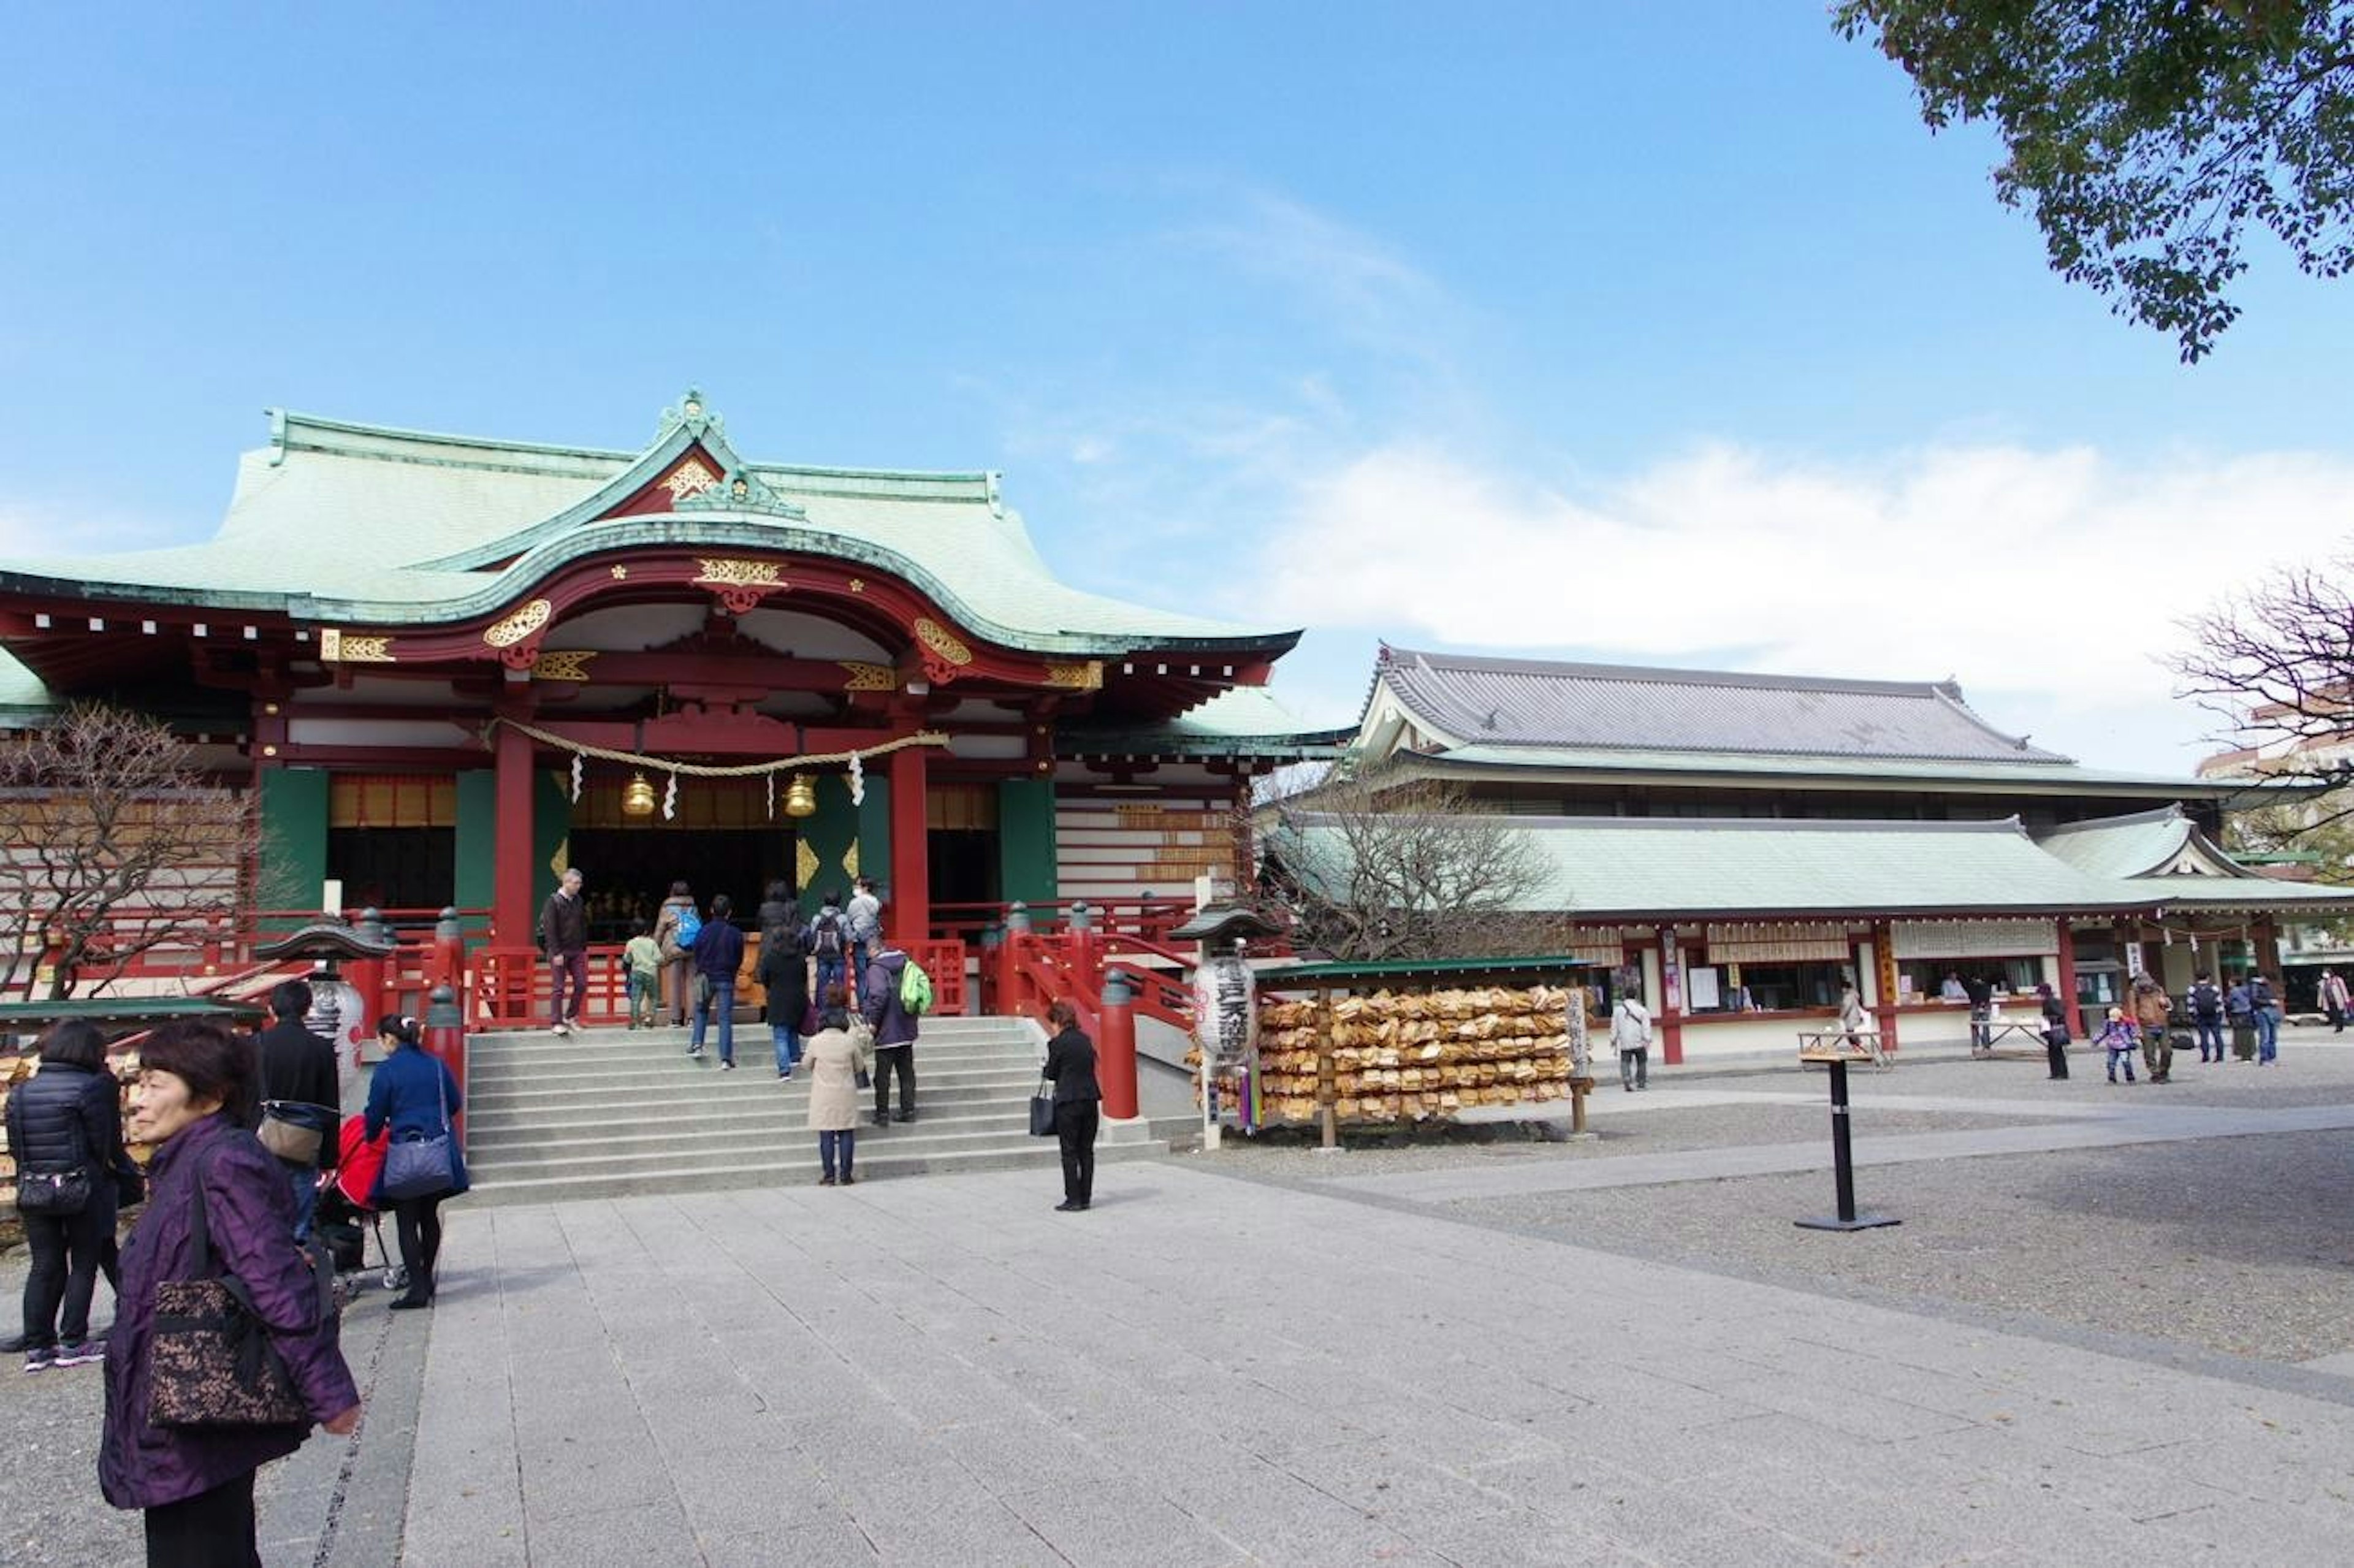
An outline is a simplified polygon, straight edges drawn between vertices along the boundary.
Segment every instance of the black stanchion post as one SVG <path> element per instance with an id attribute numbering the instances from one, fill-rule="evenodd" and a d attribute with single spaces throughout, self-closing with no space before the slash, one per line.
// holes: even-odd
<path id="1" fill-rule="evenodd" d="M 1829 1063 L 1830 1090 L 1837 1214 L 1833 1217 L 1799 1219 L 1794 1223 L 1803 1228 L 1848 1231 L 1893 1225 L 1902 1223 L 1896 1217 L 1876 1213 L 1859 1214 L 1855 1204 L 1846 1061 L 1835 1059 Z"/>

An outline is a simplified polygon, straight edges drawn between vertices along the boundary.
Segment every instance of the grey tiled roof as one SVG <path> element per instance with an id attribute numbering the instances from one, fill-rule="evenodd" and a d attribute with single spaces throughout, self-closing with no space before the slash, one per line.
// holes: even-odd
<path id="1" fill-rule="evenodd" d="M 2063 766 L 2071 759 L 1996 731 L 1970 709 L 1956 684 L 1812 678 L 1469 656 L 1384 648 L 1378 676 L 1426 726 L 1459 746 L 1591 748 L 1956 761 Z"/>

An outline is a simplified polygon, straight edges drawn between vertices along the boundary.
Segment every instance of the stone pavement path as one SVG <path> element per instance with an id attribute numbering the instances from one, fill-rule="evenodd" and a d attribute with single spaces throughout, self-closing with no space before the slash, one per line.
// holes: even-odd
<path id="1" fill-rule="evenodd" d="M 424 1379 L 401 1561 L 414 1568 L 695 1564 L 2339 1564 L 2354 1559 L 2354 1406 L 2327 1398 L 2094 1348 L 1588 1250 L 1400 1203 L 1228 1179 L 1208 1161 L 1108 1168 L 1092 1213 L 1059 1215 L 1034 1175 L 1009 1174 L 453 1213 Z"/>

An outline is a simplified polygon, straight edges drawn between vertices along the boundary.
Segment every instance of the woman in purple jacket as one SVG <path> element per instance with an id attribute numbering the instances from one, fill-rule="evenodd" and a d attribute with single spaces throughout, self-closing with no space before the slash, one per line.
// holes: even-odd
<path id="1" fill-rule="evenodd" d="M 188 1021 L 162 1027 L 145 1044 L 128 1129 L 132 1140 L 153 1147 L 150 1202 L 122 1252 L 123 1281 L 106 1363 L 106 1405 L 99 1470 L 104 1496 L 114 1507 L 143 1509 L 148 1568 L 260 1568 L 252 1491 L 258 1467 L 299 1449 L 308 1434 L 306 1425 L 229 1428 L 157 1427 L 148 1418 L 156 1287 L 195 1276 L 193 1215 L 202 1202 L 217 1266 L 243 1281 L 313 1420 L 340 1436 L 357 1428 L 360 1397 L 337 1346 L 335 1319 L 322 1310 L 314 1274 L 292 1239 L 292 1198 L 281 1166 L 242 1125 L 255 1094 L 251 1047 L 210 1023 Z"/>

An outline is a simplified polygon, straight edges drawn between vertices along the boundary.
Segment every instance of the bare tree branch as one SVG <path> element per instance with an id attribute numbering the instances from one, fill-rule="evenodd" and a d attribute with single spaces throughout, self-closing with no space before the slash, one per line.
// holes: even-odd
<path id="1" fill-rule="evenodd" d="M 141 958 L 162 948 L 195 948 L 228 931 L 237 915 L 239 874 L 260 849 L 259 808 L 254 793 L 218 786 L 195 766 L 188 749 L 164 724 L 122 709 L 89 704 L 69 709 L 53 724 L 0 749 L 0 989 L 31 996 L 43 963 L 51 966 L 49 997 L 103 991 Z"/>

